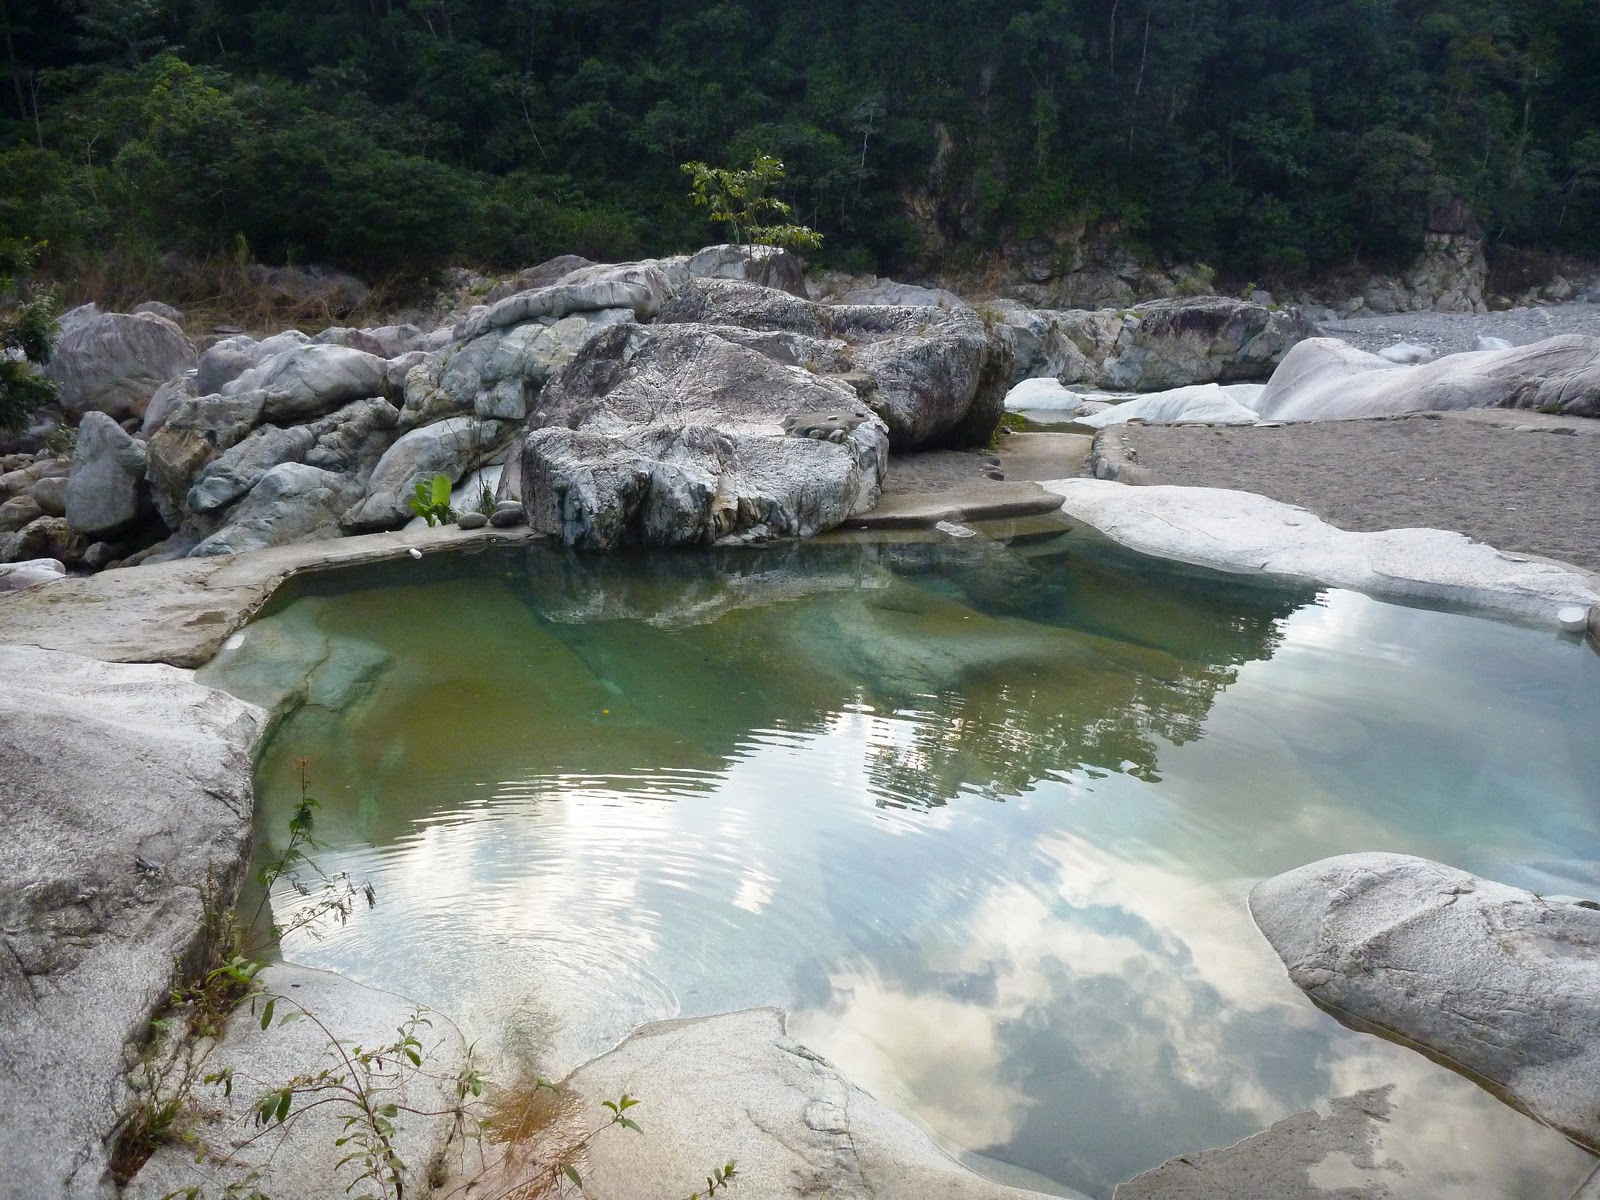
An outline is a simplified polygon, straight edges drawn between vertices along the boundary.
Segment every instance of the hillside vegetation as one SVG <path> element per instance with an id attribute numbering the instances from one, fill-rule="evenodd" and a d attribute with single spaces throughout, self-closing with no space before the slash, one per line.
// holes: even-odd
<path id="1" fill-rule="evenodd" d="M 0 0 L 5 80 L 0 82 L 0 237 L 48 240 L 49 267 L 226 255 L 339 265 L 372 276 L 457 261 L 514 266 L 566 251 L 607 258 L 685 249 L 713 239 L 703 211 L 687 203 L 683 161 L 741 164 L 760 151 L 784 159 L 796 219 L 828 235 L 823 259 L 857 270 L 971 264 L 1010 245 L 1107 230 L 1137 250 L 1264 280 L 1292 279 L 1354 262 L 1400 262 L 1420 248 L 1429 207 L 1464 200 L 1493 244 L 1600 254 L 1600 9 L 1592 0 L 755 0 L 714 4 L 633 0 Z"/>

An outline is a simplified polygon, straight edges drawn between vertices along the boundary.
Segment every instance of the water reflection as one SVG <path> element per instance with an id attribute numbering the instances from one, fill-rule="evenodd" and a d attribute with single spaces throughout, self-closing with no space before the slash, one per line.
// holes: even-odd
<path id="1" fill-rule="evenodd" d="M 1174 1154 L 1229 1143 L 1326 1097 L 1394 1084 L 1382 1155 L 1406 1166 L 1394 1196 L 1564 1197 L 1582 1176 L 1586 1157 L 1420 1056 L 1345 1030 L 1305 1002 L 1249 922 L 1242 898 L 1255 879 L 1326 854 L 1366 848 L 1417 852 L 1515 882 L 1575 878 L 1600 848 L 1594 800 L 1600 751 L 1564 718 L 1600 702 L 1600 663 L 1572 646 L 1524 630 L 1333 594 L 1323 599 L 1146 567 L 1057 538 L 1022 547 L 840 544 L 627 559 L 576 559 L 546 551 L 374 577 L 368 590 L 303 596 L 246 630 L 243 645 L 207 672 L 249 697 L 301 704 L 275 734 L 259 773 L 265 832 L 281 826 L 295 757 L 310 755 L 334 865 L 375 881 L 380 905 L 288 952 L 459 1014 L 472 1031 L 550 1074 L 603 1050 L 641 1021 L 768 1003 L 790 1008 L 792 1031 L 954 1146 L 1033 1170 L 1094 1195 Z"/>

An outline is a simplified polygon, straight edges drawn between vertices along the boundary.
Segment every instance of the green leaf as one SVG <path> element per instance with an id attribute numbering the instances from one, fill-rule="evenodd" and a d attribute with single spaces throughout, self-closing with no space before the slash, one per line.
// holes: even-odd
<path id="1" fill-rule="evenodd" d="M 452 488 L 452 482 L 449 477 L 443 474 L 433 476 L 432 483 L 432 500 L 435 507 L 447 507 L 450 503 Z"/>
<path id="2" fill-rule="evenodd" d="M 267 1000 L 262 1012 L 260 1020 L 260 1028 L 264 1031 L 268 1029 L 272 1021 L 275 1008 L 275 997 Z"/>
<path id="3" fill-rule="evenodd" d="M 569 1164 L 562 1165 L 562 1174 L 577 1187 L 581 1189 L 583 1185 L 582 1179 L 575 1167 Z"/>

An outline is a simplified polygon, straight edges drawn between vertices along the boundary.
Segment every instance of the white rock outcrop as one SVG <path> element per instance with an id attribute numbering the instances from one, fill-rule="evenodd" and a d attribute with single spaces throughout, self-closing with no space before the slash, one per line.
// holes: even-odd
<path id="1" fill-rule="evenodd" d="M 1444 603 L 1557 629 L 1561 609 L 1574 604 L 1588 609 L 1600 603 L 1594 579 L 1574 569 L 1503 552 L 1454 532 L 1431 529 L 1406 529 L 1359 533 L 1336 529 L 1308 511 L 1252 493 L 1225 489 L 1167 486 L 1131 486 L 1107 480 L 1075 479 L 1044 483 L 1046 489 L 1064 497 L 1063 511 L 1133 550 L 1231 573 L 1259 575 L 1350 589 L 1387 599 Z"/>

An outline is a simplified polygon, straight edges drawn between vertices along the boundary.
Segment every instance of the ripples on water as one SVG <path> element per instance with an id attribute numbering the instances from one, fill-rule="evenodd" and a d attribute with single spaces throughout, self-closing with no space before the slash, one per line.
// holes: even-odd
<path id="1" fill-rule="evenodd" d="M 648 1021 L 773 1003 L 789 1010 L 791 1032 L 958 1150 L 1023 1167 L 1095 1196 L 1173 1155 L 1230 1143 L 1329 1097 L 1392 1084 L 1395 1107 L 1379 1150 L 1408 1164 L 1412 1197 L 1563 1199 L 1585 1172 L 1586 1156 L 1421 1056 L 1346 1030 L 1304 1001 L 1250 922 L 1243 898 L 1256 880 L 1320 856 L 1367 848 L 1417 853 L 1538 890 L 1595 893 L 1600 745 L 1570 714 L 1600 711 L 1600 661 L 1568 640 L 1479 619 L 1386 606 L 1346 592 L 1316 596 L 1155 569 L 1061 538 L 1011 547 L 814 543 L 757 551 L 578 560 L 547 551 L 391 567 L 310 587 L 258 623 L 207 673 L 250 698 L 304 700 L 273 736 L 258 773 L 263 838 L 273 838 L 295 799 L 294 760 L 307 757 L 328 848 L 318 862 L 376 886 L 377 907 L 284 947 L 290 957 L 398 991 L 459 1018 L 470 1034 L 548 1074 L 566 1071 Z"/>

